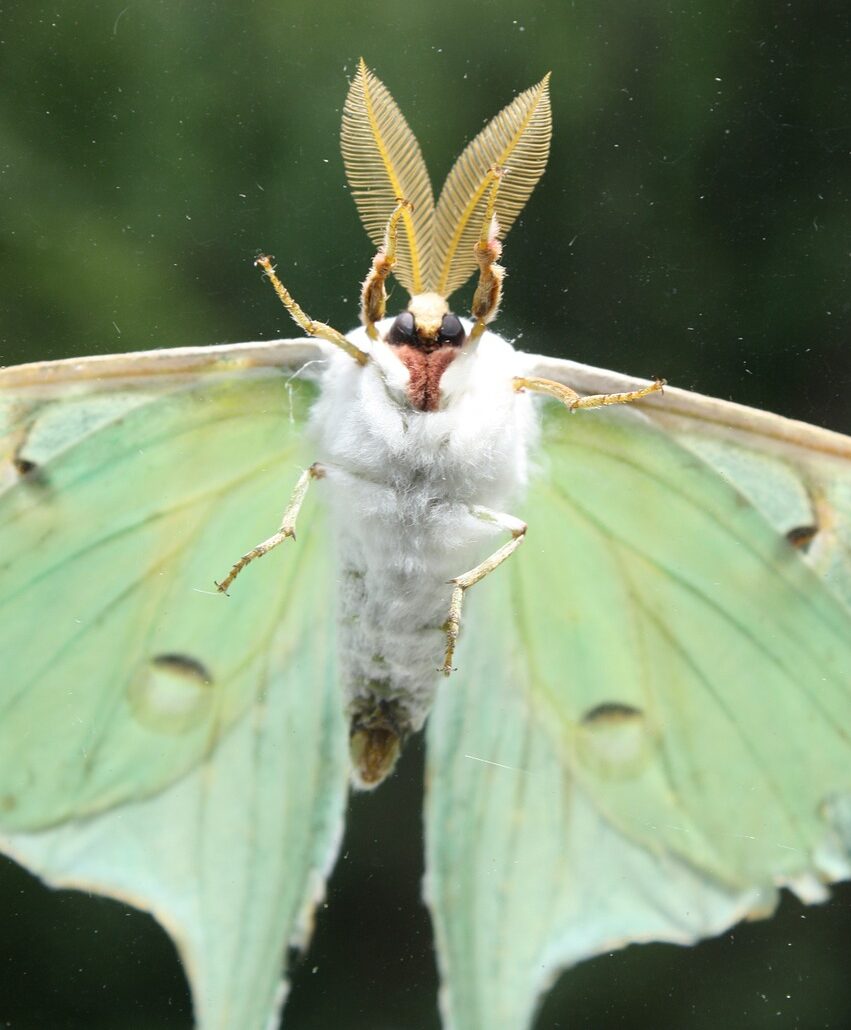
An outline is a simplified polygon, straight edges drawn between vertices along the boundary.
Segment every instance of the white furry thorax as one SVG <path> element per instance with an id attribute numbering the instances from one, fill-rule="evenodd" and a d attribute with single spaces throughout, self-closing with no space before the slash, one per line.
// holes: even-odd
<path id="1" fill-rule="evenodd" d="M 512 379 L 520 373 L 520 355 L 503 339 L 489 331 L 451 363 L 442 376 L 439 411 L 425 412 L 413 409 L 406 395 L 408 371 L 386 343 L 370 341 L 362 329 L 348 336 L 374 359 L 362 367 L 338 349 L 330 353 L 310 419 L 318 459 L 327 471 L 318 488 L 327 493 L 335 531 L 338 562 L 339 645 L 344 692 L 350 715 L 381 700 L 392 705 L 404 736 L 422 727 L 433 700 L 446 641 L 444 630 L 452 588 L 449 581 L 477 564 L 504 542 L 505 532 L 470 513 L 475 505 L 511 514 L 527 482 L 529 451 L 538 431 L 530 396 L 514 391 Z M 474 588 L 466 605 L 475 605 Z M 390 321 L 379 325 L 381 337 Z"/>

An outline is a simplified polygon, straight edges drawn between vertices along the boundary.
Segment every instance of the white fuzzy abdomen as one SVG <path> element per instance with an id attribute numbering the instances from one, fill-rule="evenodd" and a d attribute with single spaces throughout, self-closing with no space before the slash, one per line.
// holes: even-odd
<path id="1" fill-rule="evenodd" d="M 350 714 L 383 700 L 392 703 L 404 735 L 420 728 L 431 706 L 446 645 L 445 625 L 452 588 L 449 581 L 470 569 L 504 542 L 499 529 L 475 515 L 477 506 L 510 513 L 527 480 L 527 453 L 536 428 L 530 400 L 511 387 L 518 357 L 509 344 L 492 334 L 484 334 L 476 350 L 453 361 L 442 380 L 442 410 L 427 412 L 412 410 L 404 394 L 404 369 L 397 375 L 392 353 L 382 344 L 374 362 L 362 367 L 343 354 L 332 355 L 312 417 L 319 459 L 328 472 L 318 487 L 327 491 L 335 529 L 339 566 L 340 654 L 343 684 Z M 366 349 L 364 336 L 353 337 Z"/>

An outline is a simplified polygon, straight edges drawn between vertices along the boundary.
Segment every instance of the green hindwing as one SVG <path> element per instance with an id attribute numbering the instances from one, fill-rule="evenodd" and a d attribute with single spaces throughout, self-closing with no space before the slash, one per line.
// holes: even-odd
<path id="1" fill-rule="evenodd" d="M 529 538 L 515 557 L 476 589 L 458 656 L 458 684 L 441 692 L 429 727 L 428 888 L 440 945 L 446 1026 L 513 1030 L 528 1025 L 539 996 L 561 967 L 639 939 L 692 942 L 749 915 L 771 912 L 779 885 L 791 886 L 806 901 L 824 898 L 824 883 L 849 876 L 851 810 L 851 646 L 846 510 L 851 464 L 812 453 L 796 462 L 790 446 L 766 456 L 764 443 L 739 430 L 734 441 L 692 424 L 660 427 L 635 409 L 569 415 L 553 406 L 547 409 L 542 453 L 525 508 Z M 833 500 L 808 554 L 790 542 L 820 507 L 815 497 Z M 663 412 L 667 397 L 646 410 Z"/>
<path id="2" fill-rule="evenodd" d="M 305 460 L 298 442 L 314 389 L 278 366 L 182 376 L 131 374 L 124 381 L 87 375 L 51 385 L 49 364 L 42 384 L 1 384 L 3 458 L 0 506 L 0 646 L 5 664 L 0 694 L 0 847 L 55 885 L 84 886 L 152 911 L 174 937 L 190 982 L 199 1027 L 265 1026 L 279 1007 L 285 948 L 307 939 L 309 920 L 339 842 L 347 785 L 345 734 L 337 691 L 330 549 L 322 513 L 308 496 L 298 544 L 249 568 L 226 598 L 214 588 L 234 560 L 273 531 Z"/>

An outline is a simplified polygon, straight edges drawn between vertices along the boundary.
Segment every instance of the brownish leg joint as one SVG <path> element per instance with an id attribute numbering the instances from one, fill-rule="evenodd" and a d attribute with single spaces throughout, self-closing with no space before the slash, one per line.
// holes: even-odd
<path id="1" fill-rule="evenodd" d="M 475 257 L 479 267 L 479 279 L 474 295 L 470 316 L 476 321 L 469 338 L 474 341 L 481 335 L 487 324 L 496 317 L 501 300 L 505 269 L 498 263 L 502 253 L 502 246 L 498 238 L 500 230 L 496 214 L 496 200 L 503 172 L 499 167 L 493 167 L 490 173 L 490 189 L 480 237 L 474 248 Z"/>

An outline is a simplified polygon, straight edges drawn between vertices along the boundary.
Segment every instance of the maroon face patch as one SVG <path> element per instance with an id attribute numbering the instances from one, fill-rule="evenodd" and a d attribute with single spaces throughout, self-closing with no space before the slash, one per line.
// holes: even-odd
<path id="1" fill-rule="evenodd" d="M 431 351 L 417 345 L 405 344 L 394 346 L 394 351 L 409 371 L 408 397 L 413 407 L 424 412 L 436 411 L 438 407 L 442 374 L 459 352 L 459 348 L 449 345 L 445 345 Z"/>
<path id="2" fill-rule="evenodd" d="M 429 335 L 425 336 L 418 328 L 411 310 L 399 314 L 390 329 L 386 340 L 409 371 L 408 397 L 413 407 L 424 412 L 437 411 L 439 403 L 441 377 L 448 366 L 457 355 L 466 338 L 462 323 L 453 313 L 444 314 L 439 327 L 433 326 Z"/>

